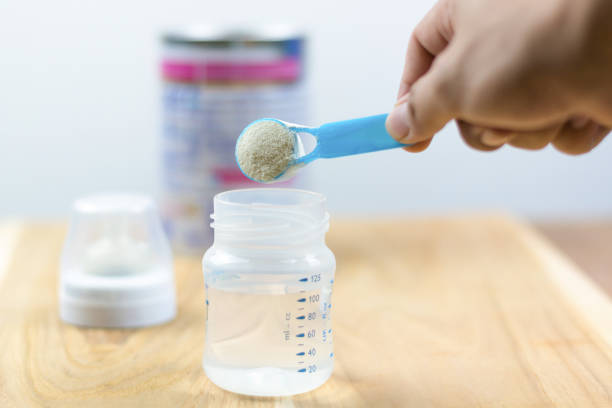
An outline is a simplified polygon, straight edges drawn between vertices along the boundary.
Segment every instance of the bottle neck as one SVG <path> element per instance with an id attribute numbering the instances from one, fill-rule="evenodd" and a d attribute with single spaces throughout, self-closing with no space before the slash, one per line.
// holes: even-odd
<path id="1" fill-rule="evenodd" d="M 324 197 L 319 194 L 299 190 L 281 189 L 248 189 L 224 192 L 215 197 L 215 208 L 212 216 L 214 233 L 215 246 L 270 251 L 279 251 L 324 245 L 324 237 L 329 225 L 329 214 L 325 211 Z"/>
<path id="2" fill-rule="evenodd" d="M 267 234 L 263 232 L 250 234 L 230 233 L 216 230 L 214 235 L 214 246 L 218 248 L 228 248 L 239 250 L 273 252 L 291 251 L 292 252 L 302 252 L 311 248 L 325 247 L 325 234 L 328 228 L 327 224 L 320 228 L 309 231 L 297 231 L 293 234 Z"/>

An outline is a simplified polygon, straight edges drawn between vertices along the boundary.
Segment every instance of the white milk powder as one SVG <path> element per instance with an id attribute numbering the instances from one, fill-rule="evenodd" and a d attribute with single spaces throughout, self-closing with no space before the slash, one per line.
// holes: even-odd
<path id="1" fill-rule="evenodd" d="M 296 138 L 293 132 L 278 122 L 271 120 L 263 120 L 254 123 L 247 128 L 242 135 L 239 140 L 236 147 L 236 158 L 241 169 L 249 178 L 261 182 L 272 182 L 286 170 L 294 157 Z"/>

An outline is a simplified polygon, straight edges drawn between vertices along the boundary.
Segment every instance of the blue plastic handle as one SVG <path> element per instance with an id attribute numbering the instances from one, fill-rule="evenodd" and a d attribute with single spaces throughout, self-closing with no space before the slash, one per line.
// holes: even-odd
<path id="1" fill-rule="evenodd" d="M 298 132 L 304 131 L 315 136 L 318 141 L 314 151 L 297 160 L 301 163 L 307 163 L 318 158 L 332 158 L 371 152 L 408 146 L 398 142 L 387 133 L 385 125 L 387 114 L 373 116 L 324 124 L 317 128 L 290 128 Z"/>

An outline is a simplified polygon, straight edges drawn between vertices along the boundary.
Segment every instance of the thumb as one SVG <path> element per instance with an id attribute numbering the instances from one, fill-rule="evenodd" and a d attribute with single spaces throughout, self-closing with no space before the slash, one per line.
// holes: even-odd
<path id="1" fill-rule="evenodd" d="M 454 118 L 455 110 L 456 81 L 452 79 L 452 72 L 448 67 L 454 66 L 450 62 L 449 53 L 445 52 L 436 58 L 429 71 L 414 83 L 407 94 L 400 98 L 386 120 L 387 130 L 392 137 L 402 143 L 413 144 L 431 139 L 435 133 L 444 127 L 447 122 Z"/>

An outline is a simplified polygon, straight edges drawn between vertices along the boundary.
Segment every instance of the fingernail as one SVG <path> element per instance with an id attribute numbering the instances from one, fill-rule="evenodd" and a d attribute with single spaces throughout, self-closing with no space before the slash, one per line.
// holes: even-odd
<path id="1" fill-rule="evenodd" d="M 589 118 L 582 116 L 571 118 L 570 121 L 571 124 L 574 129 L 581 129 L 585 127 L 589 122 Z"/>
<path id="2" fill-rule="evenodd" d="M 497 133 L 491 131 L 485 130 L 480 138 L 482 143 L 486 145 L 491 147 L 495 147 L 500 146 L 508 142 L 510 138 L 510 135 L 504 134 L 504 135 Z"/>
<path id="3" fill-rule="evenodd" d="M 398 98 L 394 106 L 398 106 L 408 101 L 409 97 L 410 97 L 410 93 L 407 93 Z"/>
<path id="4" fill-rule="evenodd" d="M 409 136 L 410 130 L 410 126 L 408 118 L 408 110 L 407 101 L 396 105 L 387 117 L 386 124 L 387 132 L 395 139 L 401 142 L 406 142 Z"/>

